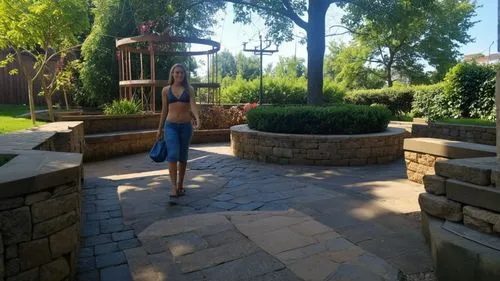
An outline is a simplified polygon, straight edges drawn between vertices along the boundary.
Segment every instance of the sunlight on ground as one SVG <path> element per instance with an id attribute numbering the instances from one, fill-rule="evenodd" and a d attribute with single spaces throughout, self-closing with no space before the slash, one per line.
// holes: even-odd
<path id="1" fill-rule="evenodd" d="M 168 169 L 164 169 L 162 170 L 150 171 L 146 172 L 134 173 L 125 174 L 117 175 L 112 175 L 101 177 L 102 179 L 115 180 L 126 180 L 139 178 L 155 176 L 163 176 L 167 174 L 168 174 Z"/>

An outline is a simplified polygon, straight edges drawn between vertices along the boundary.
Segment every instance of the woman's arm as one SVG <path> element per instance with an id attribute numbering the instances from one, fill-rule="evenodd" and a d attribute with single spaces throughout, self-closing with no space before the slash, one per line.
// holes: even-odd
<path id="1" fill-rule="evenodd" d="M 163 129 L 164 123 L 168 113 L 168 107 L 167 96 L 168 90 L 170 86 L 167 86 L 162 89 L 161 98 L 162 96 L 162 108 L 160 116 L 159 124 L 156 138 L 159 139 L 163 136 Z"/>
<path id="2" fill-rule="evenodd" d="M 194 88 L 190 86 L 189 88 L 190 102 L 190 109 L 194 116 L 196 121 L 195 129 L 199 129 L 201 128 L 201 124 L 199 116 L 199 112 L 196 104 L 195 97 Z"/>

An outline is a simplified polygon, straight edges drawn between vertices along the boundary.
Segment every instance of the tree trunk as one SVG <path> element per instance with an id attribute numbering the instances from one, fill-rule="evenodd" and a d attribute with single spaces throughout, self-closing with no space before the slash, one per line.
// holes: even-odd
<path id="1" fill-rule="evenodd" d="M 388 87 L 392 87 L 393 85 L 392 76 L 392 72 L 391 67 L 390 65 L 387 69 L 387 78 L 386 76 Z"/>
<path id="2" fill-rule="evenodd" d="M 323 68 L 325 48 L 325 20 L 326 12 L 329 6 L 326 1 L 318 0 L 314 1 L 309 1 L 307 34 L 307 47 L 308 57 L 307 70 L 308 84 L 307 89 L 308 93 L 307 100 L 308 104 L 318 105 L 322 104 L 324 100 L 323 95 Z"/>
<path id="3" fill-rule="evenodd" d="M 392 87 L 393 86 L 392 73 L 392 66 L 394 62 L 394 56 L 391 50 L 389 52 L 389 60 L 386 67 L 387 67 L 386 72 L 387 78 L 386 76 L 388 87 Z"/>
<path id="4" fill-rule="evenodd" d="M 53 112 L 52 103 L 51 97 L 52 97 L 47 88 L 47 84 L 46 79 L 42 74 L 42 85 L 43 95 L 47 105 L 48 114 L 49 120 L 53 122 L 55 121 Z"/>
<path id="5" fill-rule="evenodd" d="M 63 94 L 65 102 L 66 110 L 68 111 L 70 110 L 68 101 L 67 92 L 66 90 L 63 90 Z"/>
<path id="6" fill-rule="evenodd" d="M 30 112 L 31 114 L 31 118 L 33 126 L 36 126 L 36 120 L 35 107 L 33 93 L 33 80 L 28 77 L 26 77 L 28 81 L 28 95 Z"/>

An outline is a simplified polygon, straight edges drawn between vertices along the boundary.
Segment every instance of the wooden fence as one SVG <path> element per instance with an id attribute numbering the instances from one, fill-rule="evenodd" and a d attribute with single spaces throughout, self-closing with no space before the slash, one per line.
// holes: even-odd
<path id="1" fill-rule="evenodd" d="M 20 69 L 17 60 L 4 68 L 0 68 L 0 104 L 28 104 L 28 96 L 27 81 L 24 75 Z M 40 79 L 37 79 L 34 84 L 34 88 L 35 104 L 40 105 L 45 105 L 45 99 L 37 94 L 41 91 L 41 84 Z M 23 55 L 22 58 L 28 69 L 32 69 L 34 64 L 33 60 L 28 56 Z M 53 104 L 59 103 L 63 104 L 64 99 L 61 94 L 55 93 L 53 100 Z M 8 53 L 5 51 L 0 51 L 0 60 L 4 59 Z M 9 71 L 13 69 L 19 69 L 18 74 L 10 76 Z M 55 64 L 55 62 L 51 64 Z"/>

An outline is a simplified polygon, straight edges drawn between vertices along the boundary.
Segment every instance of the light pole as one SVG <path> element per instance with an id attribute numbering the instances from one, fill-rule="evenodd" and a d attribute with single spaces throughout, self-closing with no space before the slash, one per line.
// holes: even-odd
<path id="1" fill-rule="evenodd" d="M 253 52 L 255 56 L 256 55 L 260 55 L 260 85 L 259 100 L 259 104 L 262 105 L 263 101 L 263 55 L 270 55 L 278 51 L 277 46 L 275 50 L 271 50 L 267 49 L 271 46 L 271 42 L 269 41 L 268 40 L 266 46 L 263 46 L 262 42 L 263 43 L 262 37 L 259 33 L 260 48 L 256 46 L 254 49 L 247 49 L 246 46 L 247 42 L 243 44 L 243 51 L 248 52 Z"/>

